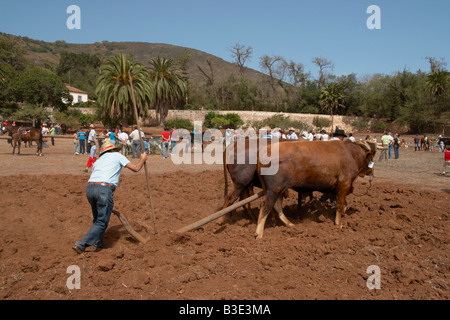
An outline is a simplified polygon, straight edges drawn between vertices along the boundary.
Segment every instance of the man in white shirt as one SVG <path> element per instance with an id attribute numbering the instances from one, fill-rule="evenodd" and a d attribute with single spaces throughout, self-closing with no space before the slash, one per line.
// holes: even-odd
<path id="1" fill-rule="evenodd" d="M 272 134 L 272 138 L 276 139 L 280 139 L 281 137 L 281 133 L 279 132 L 279 128 L 275 128 Z"/>
<path id="2" fill-rule="evenodd" d="M 352 141 L 350 142 L 355 142 L 356 140 L 353 136 L 353 134 L 351 133 L 349 133 L 349 137 L 348 140 Z"/>
<path id="3" fill-rule="evenodd" d="M 328 141 L 329 139 L 329 137 L 325 130 L 322 130 L 321 132 L 321 136 L 320 140 L 324 141 Z"/>
<path id="4" fill-rule="evenodd" d="M 135 130 L 131 133 L 129 137 L 132 139 L 132 158 L 135 158 L 135 154 L 137 158 L 139 158 L 141 153 L 140 146 L 140 135 L 143 139 L 145 136 L 145 134 L 141 131 L 139 137 L 139 134 L 137 126 L 134 127 Z"/>
<path id="5" fill-rule="evenodd" d="M 313 141 L 314 140 L 314 136 L 311 130 L 310 130 L 307 136 L 307 140 L 309 141 Z"/>
<path id="6" fill-rule="evenodd" d="M 119 142 L 120 140 L 121 149 L 121 153 L 124 155 L 128 154 L 127 153 L 127 149 L 126 151 L 127 145 L 127 144 L 129 137 L 127 133 L 123 131 L 119 131 L 118 136 Z"/>
<path id="7" fill-rule="evenodd" d="M 87 152 L 90 153 L 91 145 L 90 141 L 91 142 L 92 140 L 95 144 L 96 140 L 96 134 L 93 123 L 92 125 L 91 123 L 90 128 L 90 129 L 88 137 Z"/>
<path id="8" fill-rule="evenodd" d="M 289 132 L 287 136 L 287 139 L 298 139 L 297 135 L 296 134 L 294 129 L 292 127 L 291 129 L 290 127 Z"/>

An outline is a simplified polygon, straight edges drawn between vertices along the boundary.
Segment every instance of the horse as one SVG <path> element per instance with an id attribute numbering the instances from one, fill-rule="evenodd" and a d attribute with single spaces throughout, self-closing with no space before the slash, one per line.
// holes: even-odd
<path id="1" fill-rule="evenodd" d="M 13 126 L 7 126 L 3 128 L 2 133 L 9 132 L 12 138 L 11 145 L 13 142 L 13 151 L 12 153 L 14 156 L 16 147 L 18 147 L 18 154 L 20 154 L 21 141 L 29 142 L 34 141 L 37 143 L 37 150 L 36 155 L 41 156 L 43 155 L 42 150 L 43 142 L 43 138 L 41 130 L 33 128 L 29 129 L 25 129 L 22 127 L 18 127 L 17 129 Z"/>
<path id="2" fill-rule="evenodd" d="M 12 139 L 8 139 L 8 143 L 10 143 L 13 148 L 13 144 L 12 135 L 18 131 L 18 130 L 23 127 L 9 125 L 4 127 L 3 126 L 2 134 L 4 134 L 8 133 L 11 138 Z M 26 140 L 22 139 L 23 142 L 24 140 L 25 146 L 26 147 L 27 147 L 27 143 L 31 148 L 32 142 L 31 140 Z M 25 130 L 28 130 L 32 128 L 29 128 Z"/>
<path id="3" fill-rule="evenodd" d="M 12 136 L 12 135 L 16 133 L 19 128 L 20 127 L 9 125 L 7 125 L 2 128 L 2 135 L 9 133 L 8 134 L 11 138 Z M 10 143 L 12 147 L 13 145 L 13 141 L 12 139 L 8 139 L 8 143 Z"/>

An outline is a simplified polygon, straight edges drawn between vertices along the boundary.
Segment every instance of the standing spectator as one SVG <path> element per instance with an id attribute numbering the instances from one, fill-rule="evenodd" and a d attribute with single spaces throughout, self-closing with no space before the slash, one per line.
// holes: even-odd
<path id="1" fill-rule="evenodd" d="M 177 127 L 173 127 L 171 132 L 170 133 L 171 139 L 170 137 L 170 141 L 171 147 L 170 145 L 172 155 L 176 154 L 176 150 L 178 139 L 178 132 L 176 128 Z"/>
<path id="2" fill-rule="evenodd" d="M 336 128 L 332 138 L 329 139 L 329 141 L 332 141 L 339 140 L 343 141 L 344 138 L 347 137 L 344 130 Z"/>
<path id="3" fill-rule="evenodd" d="M 80 129 L 77 134 L 78 136 L 80 148 L 80 154 L 85 154 L 86 152 L 85 147 L 86 133 L 81 129 Z"/>
<path id="4" fill-rule="evenodd" d="M 135 155 L 138 159 L 140 156 L 141 152 L 140 147 L 141 149 L 140 142 L 140 137 L 144 138 L 144 134 L 141 130 L 140 134 L 136 125 L 134 128 L 134 130 L 130 135 L 129 137 L 132 139 L 132 158 L 135 158 Z"/>
<path id="5" fill-rule="evenodd" d="M 120 144 L 121 149 L 121 153 L 126 156 L 127 154 L 127 145 L 129 137 L 127 133 L 124 131 L 119 131 L 118 135 L 118 139 Z"/>
<path id="6" fill-rule="evenodd" d="M 282 129 L 276 128 L 273 130 L 272 137 L 272 138 L 277 139 L 281 139 L 281 135 L 280 130 Z"/>
<path id="7" fill-rule="evenodd" d="M 105 129 L 102 129 L 98 137 L 98 148 L 101 149 L 103 143 L 106 136 L 105 135 Z"/>
<path id="8" fill-rule="evenodd" d="M 328 141 L 329 139 L 329 137 L 326 131 L 324 130 L 321 131 L 321 136 L 320 140 L 324 141 Z"/>
<path id="9" fill-rule="evenodd" d="M 389 143 L 389 159 L 391 159 L 393 146 L 394 139 L 391 134 L 391 132 L 389 132 L 388 136 L 390 140 Z"/>
<path id="10" fill-rule="evenodd" d="M 443 168 L 442 175 L 445 175 L 446 172 L 445 171 L 447 166 L 450 166 L 450 147 L 448 144 L 446 147 L 446 151 L 444 153 L 444 163 Z"/>
<path id="11" fill-rule="evenodd" d="M 314 135 L 312 130 L 310 130 L 307 136 L 307 141 L 313 141 L 314 139 Z"/>
<path id="12" fill-rule="evenodd" d="M 60 123 L 59 122 L 54 126 L 55 128 L 55 135 L 60 135 L 61 127 Z"/>
<path id="13" fill-rule="evenodd" d="M 74 140 L 73 139 L 74 145 L 74 149 L 75 147 L 74 153 L 75 155 L 79 155 L 80 150 L 79 139 L 77 132 L 75 132 L 73 136 Z"/>
<path id="14" fill-rule="evenodd" d="M 350 142 L 355 142 L 356 140 L 353 136 L 353 134 L 351 133 L 349 133 L 349 137 L 348 140 L 352 141 Z"/>
<path id="15" fill-rule="evenodd" d="M 226 147 L 230 144 L 231 140 L 231 134 L 230 129 L 226 129 L 225 134 L 225 139 Z"/>
<path id="16" fill-rule="evenodd" d="M 149 143 L 149 139 L 147 138 L 143 140 L 144 153 L 149 154 L 149 148 L 150 144 Z"/>
<path id="17" fill-rule="evenodd" d="M 90 151 L 90 156 L 87 162 L 86 169 L 83 171 L 88 172 L 89 168 L 92 167 L 96 160 L 96 149 L 95 140 L 91 140 L 93 141 L 90 141 L 90 146 L 91 144 Z"/>
<path id="18" fill-rule="evenodd" d="M 400 142 L 400 138 L 399 134 L 396 134 L 396 138 L 395 136 L 393 144 L 394 149 L 394 153 L 395 159 L 399 159 L 399 154 Z"/>
<path id="19" fill-rule="evenodd" d="M 51 126 L 50 130 L 49 131 L 50 135 L 53 136 L 54 136 L 56 131 L 55 126 Z M 54 138 L 52 136 L 51 141 L 53 147 L 55 144 Z"/>
<path id="20" fill-rule="evenodd" d="M 41 131 L 44 139 L 49 132 L 49 128 L 48 130 L 47 125 L 45 122 L 42 126 Z M 46 142 L 43 142 L 43 147 L 47 147 L 47 146 Z"/>
<path id="21" fill-rule="evenodd" d="M 383 158 L 383 154 L 385 159 L 387 162 L 388 158 L 387 151 L 389 146 L 390 140 L 389 136 L 387 132 L 386 131 L 382 137 L 381 138 L 382 146 L 383 150 L 382 148 L 379 159 L 380 162 Z"/>
<path id="22" fill-rule="evenodd" d="M 416 137 L 414 139 L 415 151 L 419 151 L 418 150 L 420 151 L 420 138 L 416 133 Z"/>
<path id="23" fill-rule="evenodd" d="M 285 137 L 288 139 L 298 139 L 298 138 L 295 132 L 294 128 L 290 128 L 289 131 L 288 135 Z"/>
<path id="24" fill-rule="evenodd" d="M 87 143 L 88 141 L 88 148 L 87 152 L 90 153 L 91 146 L 91 142 L 93 141 L 95 146 L 96 136 L 96 132 L 92 123 L 90 126 L 90 130 L 88 136 Z"/>
<path id="25" fill-rule="evenodd" d="M 314 136 L 314 140 L 321 140 L 321 135 L 322 137 L 321 132 L 317 132 Z"/>
<path id="26" fill-rule="evenodd" d="M 107 134 L 109 141 L 113 143 L 115 146 L 116 144 L 116 140 L 117 136 L 115 132 L 115 129 L 111 129 Z"/>
<path id="27" fill-rule="evenodd" d="M 140 171 L 147 159 L 147 154 L 142 153 L 138 163 L 133 164 L 125 157 L 118 152 L 118 148 L 110 142 L 104 143 L 101 150 L 99 159 L 95 162 L 92 173 L 89 179 L 86 189 L 86 195 L 92 209 L 93 221 L 93 225 L 83 238 L 75 242 L 73 249 L 79 254 L 85 252 L 86 247 L 93 246 L 94 252 L 107 248 L 103 241 L 103 235 L 107 228 L 114 205 L 113 194 L 118 185 L 122 168 L 125 167 L 134 172 Z"/>
<path id="28" fill-rule="evenodd" d="M 433 153 L 436 149 L 435 150 L 436 144 L 436 136 L 435 138 L 434 136 L 430 138 L 430 149 Z"/>
<path id="29" fill-rule="evenodd" d="M 441 135 L 439 135 L 438 144 L 439 148 L 439 152 L 444 152 L 444 144 L 445 146 L 444 140 Z M 7 119 L 6 121 L 8 121 Z"/>
<path id="30" fill-rule="evenodd" d="M 166 128 L 165 128 L 161 135 L 162 137 L 162 158 L 164 159 L 167 158 L 165 157 L 170 158 L 169 150 L 170 134 L 167 130 Z"/>

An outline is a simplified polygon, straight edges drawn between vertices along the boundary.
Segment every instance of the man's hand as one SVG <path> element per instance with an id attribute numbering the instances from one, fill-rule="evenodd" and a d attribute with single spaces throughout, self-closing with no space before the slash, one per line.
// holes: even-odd
<path id="1" fill-rule="evenodd" d="M 142 152 L 140 156 L 140 160 L 144 162 L 147 160 L 148 156 L 146 152 Z"/>

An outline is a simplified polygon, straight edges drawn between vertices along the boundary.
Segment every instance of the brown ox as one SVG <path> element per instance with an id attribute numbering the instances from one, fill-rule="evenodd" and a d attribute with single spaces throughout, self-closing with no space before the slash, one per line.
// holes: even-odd
<path id="1" fill-rule="evenodd" d="M 261 175 L 261 169 L 270 167 L 273 163 L 263 165 L 258 157 L 257 169 L 265 195 L 265 201 L 259 213 L 256 235 L 259 239 L 263 236 L 264 224 L 271 209 L 275 210 L 283 223 L 288 226 L 294 226 L 284 215 L 282 209 L 282 193 L 291 188 L 299 192 L 308 191 L 320 191 L 335 196 L 337 208 L 335 224 L 342 226 L 341 217 L 345 212 L 346 196 L 353 191 L 353 182 L 358 176 L 373 175 L 373 159 L 377 149 L 376 144 L 371 142 L 359 143 L 353 143 L 349 141 L 313 141 L 308 143 L 296 142 L 285 144 L 279 144 L 278 173 L 271 175 Z M 269 147 L 262 151 L 261 158 Z"/>
<path id="2" fill-rule="evenodd" d="M 231 205 L 238 199 L 242 200 L 254 194 L 253 187 L 257 187 L 263 189 L 257 171 L 257 160 L 260 144 L 260 139 L 246 139 L 244 140 L 234 141 L 230 143 L 223 154 L 223 169 L 225 185 L 224 192 L 224 202 L 222 209 Z M 233 187 L 232 191 L 228 194 L 228 186 L 227 171 L 230 176 Z M 299 191 L 298 196 L 298 206 L 300 207 L 302 202 L 304 202 L 305 193 L 301 194 Z M 255 219 L 251 211 L 250 203 L 244 206 L 246 211 L 251 218 Z M 291 143 L 298 140 L 292 140 L 280 139 L 279 143 L 289 142 Z M 219 222 L 224 222 L 229 215 L 222 218 Z M 312 192 L 307 194 L 312 200 Z M 272 141 L 266 140 L 267 144 Z"/>

